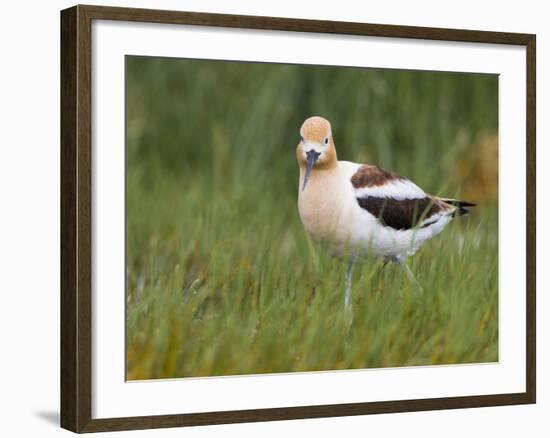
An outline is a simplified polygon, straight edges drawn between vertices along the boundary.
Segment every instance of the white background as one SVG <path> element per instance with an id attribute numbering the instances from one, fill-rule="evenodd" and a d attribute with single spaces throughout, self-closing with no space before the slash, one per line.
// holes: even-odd
<path id="1" fill-rule="evenodd" d="M 3 299 L 0 306 L 0 373 L 1 429 L 5 436 L 54 436 L 68 433 L 57 428 L 59 389 L 58 367 L 59 363 L 59 10 L 73 4 L 65 1 L 36 2 L 3 3 L 1 34 L 2 63 L 0 79 L 0 178 L 2 214 L 0 218 L 0 292 Z M 539 370 L 549 363 L 548 351 L 541 348 L 550 326 L 542 320 L 547 302 L 542 292 L 548 288 L 548 274 L 543 272 L 542 248 L 549 242 L 548 231 L 541 225 L 550 219 L 543 187 L 549 185 L 542 173 L 549 154 L 541 146 L 548 141 L 548 129 L 542 123 L 550 114 L 545 114 L 550 96 L 543 77 L 550 77 L 550 70 L 546 59 L 549 15 L 543 8 L 544 2 L 531 1 L 515 2 L 508 6 L 498 1 L 464 1 L 452 4 L 437 2 L 380 2 L 365 4 L 356 1 L 310 2 L 207 1 L 112 1 L 106 4 L 115 5 L 355 21 L 468 28 L 537 33 L 538 115 L 538 262 L 538 324 Z M 115 436 L 179 436 L 183 433 L 190 437 L 307 435 L 330 436 L 343 434 L 398 436 L 405 433 L 409 436 L 436 437 L 547 435 L 550 404 L 549 389 L 544 373 L 538 372 L 539 403 L 534 406 L 505 407 L 266 423 L 136 432 L 109 434 Z"/>

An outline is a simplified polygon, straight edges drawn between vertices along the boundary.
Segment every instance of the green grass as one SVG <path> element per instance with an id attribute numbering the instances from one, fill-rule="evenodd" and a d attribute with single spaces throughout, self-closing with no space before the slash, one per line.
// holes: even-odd
<path id="1" fill-rule="evenodd" d="M 429 191 L 448 196 L 462 196 L 470 179 L 486 169 L 475 162 L 484 139 L 496 133 L 498 82 L 494 76 L 292 66 L 139 58 L 127 58 L 127 168 L 126 172 L 127 248 L 127 377 L 131 379 L 224 375 L 498 361 L 498 223 L 496 199 L 486 196 L 487 175 L 482 174 L 470 195 L 481 204 L 471 216 L 454 221 L 441 235 L 427 243 L 411 261 L 411 267 L 425 291 L 420 294 L 397 266 L 382 267 L 372 260 L 356 268 L 353 289 L 353 325 L 343 307 L 345 263 L 326 255 L 308 239 L 298 217 L 296 201 L 298 175 L 295 154 L 299 126 L 305 117 L 320 113 L 331 120 L 340 159 L 375 162 L 409 176 Z"/>

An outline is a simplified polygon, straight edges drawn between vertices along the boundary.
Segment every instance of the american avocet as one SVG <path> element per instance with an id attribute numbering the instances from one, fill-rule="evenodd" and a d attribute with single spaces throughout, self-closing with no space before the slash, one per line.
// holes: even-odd
<path id="1" fill-rule="evenodd" d="M 395 173 L 370 164 L 361 164 L 345 161 L 338 161 L 330 123 L 322 117 L 314 116 L 305 120 L 300 131 L 301 138 L 297 148 L 297 159 L 300 169 L 298 204 L 300 217 L 306 230 L 313 240 L 320 242 L 336 256 L 349 258 L 346 275 L 345 308 L 349 310 L 353 266 L 356 259 L 371 256 L 400 264 L 405 270 L 410 280 L 417 284 L 412 273 L 406 263 L 406 257 L 414 255 L 426 241 L 441 232 L 454 216 L 467 214 L 473 203 L 429 195 L 411 181 Z"/>

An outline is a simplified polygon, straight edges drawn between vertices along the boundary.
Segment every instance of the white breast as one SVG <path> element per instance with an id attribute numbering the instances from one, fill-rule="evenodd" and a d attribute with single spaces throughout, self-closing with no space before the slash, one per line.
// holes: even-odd
<path id="1" fill-rule="evenodd" d="M 315 240 L 329 245 L 334 253 L 342 252 L 353 243 L 355 237 L 353 233 L 356 228 L 357 216 L 357 205 L 351 183 L 351 177 L 360 165 L 347 162 L 338 162 L 338 166 L 332 170 L 312 171 L 305 190 L 301 190 L 304 174 L 301 171 L 298 198 L 298 206 L 301 220 L 308 234 Z"/>

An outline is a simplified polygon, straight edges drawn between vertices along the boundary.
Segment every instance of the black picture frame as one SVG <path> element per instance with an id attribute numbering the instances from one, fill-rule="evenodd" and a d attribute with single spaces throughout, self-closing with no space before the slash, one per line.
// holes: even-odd
<path id="1" fill-rule="evenodd" d="M 536 301 L 535 278 L 536 253 L 535 242 L 536 192 L 535 147 L 536 35 L 526 34 L 374 24 L 266 17 L 89 6 L 78 5 L 61 12 L 61 426 L 75 432 L 89 432 L 264 421 L 416 411 L 536 403 Z M 107 20 L 191 25 L 385 37 L 516 45 L 526 47 L 526 86 L 527 206 L 525 213 L 527 222 L 526 269 L 526 392 L 517 393 L 326 405 L 167 415 L 92 419 L 92 232 L 91 80 L 92 65 L 91 48 L 91 27 L 93 20 Z"/>

